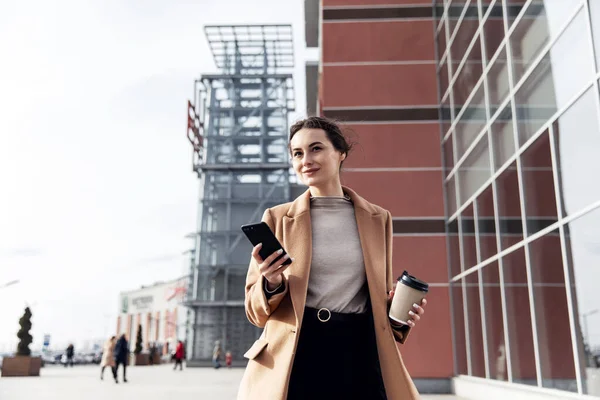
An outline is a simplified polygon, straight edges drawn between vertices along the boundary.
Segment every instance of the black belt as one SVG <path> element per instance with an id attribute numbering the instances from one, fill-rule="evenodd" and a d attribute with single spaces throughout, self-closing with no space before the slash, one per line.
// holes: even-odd
<path id="1" fill-rule="evenodd" d="M 332 322 L 362 322 L 366 320 L 368 316 L 366 312 L 364 313 L 341 313 L 333 312 L 326 308 L 322 308 L 318 309 L 309 307 L 305 307 L 304 319 L 316 320 L 323 323 Z"/>

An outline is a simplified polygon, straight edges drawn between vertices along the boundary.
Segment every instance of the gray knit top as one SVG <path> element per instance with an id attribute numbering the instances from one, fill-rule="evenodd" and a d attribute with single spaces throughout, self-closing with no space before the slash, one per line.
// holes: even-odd
<path id="1" fill-rule="evenodd" d="M 343 197 L 312 197 L 310 211 L 312 230 L 312 259 L 306 301 L 306 306 L 319 309 L 323 307 L 327 308 L 331 311 L 343 313 L 365 313 L 368 297 L 368 290 L 362 250 L 352 202 L 348 199 Z"/>

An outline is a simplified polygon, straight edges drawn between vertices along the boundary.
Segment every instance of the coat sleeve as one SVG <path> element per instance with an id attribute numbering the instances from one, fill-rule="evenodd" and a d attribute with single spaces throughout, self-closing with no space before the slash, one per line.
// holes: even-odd
<path id="1" fill-rule="evenodd" d="M 278 293 L 272 295 L 267 299 L 264 289 L 264 278 L 260 273 L 258 264 L 252 257 L 251 259 L 246 279 L 245 294 L 245 309 L 248 320 L 254 325 L 260 328 L 264 327 L 269 317 L 277 308 L 288 292 L 288 284 L 284 275 L 283 282 L 284 290 Z M 274 222 L 269 209 L 267 209 L 264 214 L 262 220 L 274 231 Z"/>
<path id="2" fill-rule="evenodd" d="M 388 210 L 386 221 L 386 263 L 387 291 L 388 295 L 393 288 L 394 279 L 392 265 L 393 239 L 393 226 L 391 213 Z M 411 328 L 410 326 L 406 325 L 399 327 L 393 326 L 388 318 L 388 320 L 394 336 L 397 342 L 404 344 L 409 335 Z M 388 313 L 389 311 L 389 307 L 390 303 L 388 303 Z"/>

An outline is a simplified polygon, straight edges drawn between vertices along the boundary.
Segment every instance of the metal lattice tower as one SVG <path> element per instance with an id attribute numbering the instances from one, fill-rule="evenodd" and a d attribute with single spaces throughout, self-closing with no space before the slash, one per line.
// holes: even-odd
<path id="1" fill-rule="evenodd" d="M 202 365 L 211 359 L 215 341 L 220 340 L 224 351 L 231 350 L 235 360 L 243 360 L 243 354 L 260 334 L 260 330 L 248 323 L 244 309 L 244 286 L 251 250 L 251 246 L 241 232 L 240 225 L 259 221 L 266 208 L 292 200 L 302 189 L 292 183 L 287 145 L 288 113 L 295 108 L 292 70 L 294 66 L 292 31 L 291 25 L 253 25 L 249 26 L 205 26 L 205 32 L 217 67 L 221 69 L 221 74 L 205 75 L 196 81 L 194 103 L 189 102 L 188 136 L 194 147 L 193 167 L 200 179 L 200 195 L 195 257 L 186 304 L 190 308 L 189 323 L 193 328 L 188 339 L 191 364 Z"/>

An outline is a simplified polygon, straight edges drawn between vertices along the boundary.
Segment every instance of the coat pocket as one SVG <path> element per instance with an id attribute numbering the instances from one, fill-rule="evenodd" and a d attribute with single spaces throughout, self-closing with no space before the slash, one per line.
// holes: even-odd
<path id="1" fill-rule="evenodd" d="M 268 343 L 266 340 L 262 339 L 257 339 L 251 347 L 244 355 L 244 357 L 250 360 L 252 360 L 256 358 L 264 349 L 267 345 Z"/>

